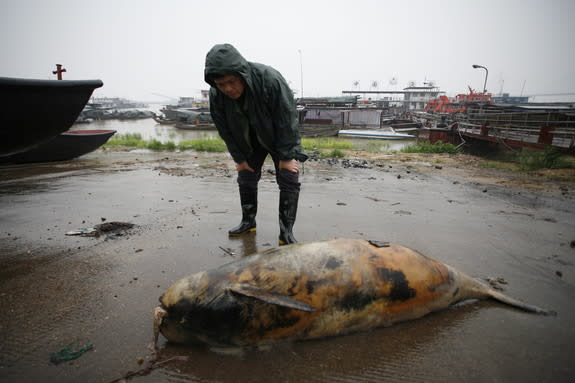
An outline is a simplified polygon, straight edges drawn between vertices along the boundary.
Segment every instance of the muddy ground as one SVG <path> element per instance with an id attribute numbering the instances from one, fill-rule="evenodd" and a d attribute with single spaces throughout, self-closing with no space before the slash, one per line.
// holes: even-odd
<path id="1" fill-rule="evenodd" d="M 159 357 L 185 356 L 188 360 L 174 360 L 132 380 L 146 382 L 375 382 L 386 381 L 483 382 L 487 381 L 560 382 L 573 379 L 575 354 L 575 176 L 572 171 L 522 174 L 483 168 L 476 157 L 461 155 L 362 155 L 356 159 L 311 161 L 304 166 L 300 207 L 294 235 L 301 241 L 345 236 L 399 242 L 479 278 L 499 279 L 498 285 L 509 295 L 558 312 L 556 318 L 529 314 L 492 302 L 475 302 L 387 328 L 359 334 L 229 354 L 168 344 L 161 339 Z M 271 171 L 265 171 L 261 184 L 257 234 L 240 239 L 229 239 L 226 231 L 239 220 L 239 201 L 230 156 L 218 154 L 98 152 L 77 160 L 55 164 L 0 166 L 0 382 L 109 382 L 146 366 L 152 356 L 146 347 L 152 338 L 151 313 L 163 291 L 179 278 L 276 245 L 278 192 Z M 94 347 L 75 360 L 53 364 L 49 355 L 69 345 L 77 348 L 90 344 Z M 93 227 L 106 228 L 88 236 L 70 235 Z M 116 222 L 132 223 L 134 227 L 115 227 Z"/>

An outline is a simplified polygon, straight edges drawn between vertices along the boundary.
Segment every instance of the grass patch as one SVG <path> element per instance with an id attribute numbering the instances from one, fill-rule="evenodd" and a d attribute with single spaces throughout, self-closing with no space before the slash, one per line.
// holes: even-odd
<path id="1" fill-rule="evenodd" d="M 190 149 L 198 151 L 209 152 L 226 152 L 227 148 L 224 142 L 221 138 L 213 138 L 209 139 L 200 139 L 181 141 L 177 148 L 181 151 L 190 150 Z"/>
<path id="2" fill-rule="evenodd" d="M 176 146 L 172 141 L 164 143 L 154 139 L 146 142 L 145 147 L 146 149 L 154 151 L 174 151 L 176 148 Z"/>
<path id="3" fill-rule="evenodd" d="M 374 153 L 381 152 L 388 152 L 389 150 L 390 144 L 389 142 L 385 142 L 374 140 L 369 140 L 364 146 L 364 150 L 368 152 Z"/>
<path id="4" fill-rule="evenodd" d="M 450 143 L 446 143 L 439 141 L 432 144 L 426 141 L 421 141 L 413 145 L 407 146 L 401 149 L 400 152 L 405 153 L 438 153 L 457 154 L 462 152 L 462 149 L 457 147 Z"/>
<path id="5" fill-rule="evenodd" d="M 516 165 L 499 161 L 484 160 L 486 161 L 482 161 L 478 162 L 478 166 L 485 169 L 506 170 L 513 170 L 512 167 Z"/>
<path id="6" fill-rule="evenodd" d="M 106 147 L 121 146 L 139 148 L 144 148 L 146 144 L 142 139 L 141 134 L 137 133 L 129 133 L 125 134 L 114 135 L 110 140 L 108 140 L 104 146 Z"/>
<path id="7" fill-rule="evenodd" d="M 568 160 L 566 156 L 551 147 L 547 147 L 544 151 L 539 151 L 524 149 L 520 152 L 516 154 L 516 160 L 518 163 L 521 170 L 530 171 L 528 170 L 549 169 L 554 169 L 575 168 L 575 164 L 571 161 Z"/>
<path id="8" fill-rule="evenodd" d="M 143 149 L 147 149 L 153 151 L 170 151 L 181 150 L 179 151 L 192 150 L 210 152 L 223 152 L 227 150 L 225 144 L 221 138 L 200 139 L 181 141 L 178 145 L 171 141 L 166 142 L 164 143 L 158 140 L 154 139 L 147 141 L 142 139 L 141 133 L 128 133 L 113 136 L 104 146 L 109 148 L 112 147 L 125 147 Z"/>
<path id="9" fill-rule="evenodd" d="M 303 148 L 307 151 L 312 151 L 320 149 L 334 150 L 337 149 L 341 150 L 350 149 L 354 148 L 351 141 L 339 138 L 329 137 L 320 137 L 310 138 L 304 137 L 301 141 Z"/>
<path id="10" fill-rule="evenodd" d="M 530 171 L 542 169 L 575 169 L 575 158 L 571 156 L 562 154 L 552 147 L 549 147 L 543 151 L 524 148 L 519 152 L 503 151 L 484 157 L 484 160 L 478 164 L 483 168 L 513 171 Z"/>
<path id="11" fill-rule="evenodd" d="M 335 149 L 330 152 L 320 153 L 320 156 L 324 158 L 343 158 L 345 157 L 345 153 L 342 151 L 338 149 Z"/>

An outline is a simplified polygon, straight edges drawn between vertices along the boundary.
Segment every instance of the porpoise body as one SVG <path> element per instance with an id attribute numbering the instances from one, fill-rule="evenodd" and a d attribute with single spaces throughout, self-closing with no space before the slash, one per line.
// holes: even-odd
<path id="1" fill-rule="evenodd" d="M 213 346 L 254 346 L 284 340 L 301 340 L 332 336 L 367 330 L 421 317 L 431 312 L 441 310 L 464 300 L 491 298 L 526 311 L 542 314 L 553 313 L 509 297 L 451 267 L 398 244 L 356 239 L 335 239 L 322 241 L 298 243 L 269 250 L 246 257 L 214 269 L 197 273 L 176 282 L 160 297 L 161 306 L 154 309 L 154 332 L 155 344 L 160 332 L 172 343 L 203 343 Z"/>

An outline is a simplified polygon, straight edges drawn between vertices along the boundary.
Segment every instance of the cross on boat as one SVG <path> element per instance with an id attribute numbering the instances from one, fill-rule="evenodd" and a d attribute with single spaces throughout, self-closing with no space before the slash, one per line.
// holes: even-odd
<path id="1" fill-rule="evenodd" d="M 62 80 L 62 73 L 67 71 L 66 70 L 65 68 L 62 68 L 62 64 L 56 64 L 56 68 L 57 67 L 55 71 L 52 71 L 52 73 L 57 75 L 57 79 L 60 80 Z"/>

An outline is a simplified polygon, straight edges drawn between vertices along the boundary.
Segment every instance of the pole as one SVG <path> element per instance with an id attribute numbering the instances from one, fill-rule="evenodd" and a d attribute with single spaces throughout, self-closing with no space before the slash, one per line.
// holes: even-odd
<path id="1" fill-rule="evenodd" d="M 473 64 L 472 66 L 474 69 L 481 68 L 485 70 L 486 71 L 484 84 L 483 93 L 486 94 L 486 86 L 488 75 L 488 69 L 486 67 L 479 65 Z"/>
<path id="2" fill-rule="evenodd" d="M 302 54 L 301 50 L 302 49 L 298 50 L 300 57 L 300 77 L 301 91 L 300 89 L 301 94 L 301 98 L 305 97 L 304 96 L 303 77 L 303 69 Z"/>
<path id="3" fill-rule="evenodd" d="M 522 86 L 520 97 L 524 96 L 523 95 L 525 85 L 526 81 L 527 80 L 524 80 Z"/>

